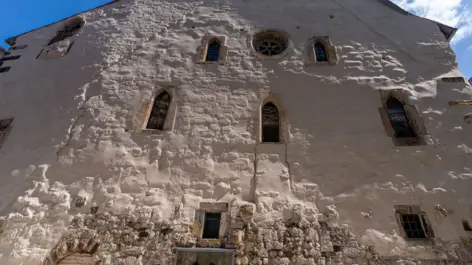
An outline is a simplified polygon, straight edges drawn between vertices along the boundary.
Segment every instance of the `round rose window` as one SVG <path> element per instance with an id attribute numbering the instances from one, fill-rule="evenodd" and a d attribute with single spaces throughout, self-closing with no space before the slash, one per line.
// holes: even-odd
<path id="1" fill-rule="evenodd" d="M 272 30 L 268 30 L 255 34 L 252 41 L 252 44 L 256 52 L 264 55 L 269 56 L 279 55 L 287 49 L 288 45 L 288 39 L 282 32 Z"/>

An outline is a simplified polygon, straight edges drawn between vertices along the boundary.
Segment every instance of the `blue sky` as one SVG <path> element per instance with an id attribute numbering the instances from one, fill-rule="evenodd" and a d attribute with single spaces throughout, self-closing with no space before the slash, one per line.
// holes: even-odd
<path id="1" fill-rule="evenodd" d="M 0 16 L 0 45 L 7 49 L 7 45 L 2 41 L 8 38 L 42 26 L 95 7 L 111 1 L 109 0 L 0 0 L 0 5 L 4 11 Z M 413 13 L 459 28 L 457 33 L 451 44 L 456 53 L 460 68 L 463 73 L 467 78 L 472 77 L 472 0 L 391 0 L 403 8 Z"/>

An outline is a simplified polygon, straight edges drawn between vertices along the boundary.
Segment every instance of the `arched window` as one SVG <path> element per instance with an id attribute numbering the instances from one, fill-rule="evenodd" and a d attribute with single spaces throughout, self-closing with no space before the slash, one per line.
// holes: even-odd
<path id="1" fill-rule="evenodd" d="M 262 142 L 279 142 L 280 140 L 279 134 L 280 130 L 280 124 L 279 113 L 277 108 L 272 102 L 268 102 L 263 106 L 261 111 L 262 113 Z"/>
<path id="2" fill-rule="evenodd" d="M 207 52 L 206 61 L 218 61 L 219 59 L 220 47 L 220 43 L 218 39 L 215 38 L 211 40 L 208 45 Z"/>
<path id="3" fill-rule="evenodd" d="M 155 98 L 151 112 L 146 128 L 148 129 L 152 129 L 163 130 L 165 121 L 170 104 L 171 100 L 171 95 L 166 91 L 164 91 L 161 93 Z"/>
<path id="4" fill-rule="evenodd" d="M 417 136 L 410 125 L 409 120 L 405 111 L 403 103 L 398 100 L 398 99 L 394 97 L 389 97 L 386 102 L 386 107 L 389 119 L 393 129 L 395 133 L 395 138 L 413 138 Z"/>
<path id="5" fill-rule="evenodd" d="M 198 261 L 195 261 L 193 265 L 199 265 Z"/>
<path id="6" fill-rule="evenodd" d="M 315 47 L 315 51 L 316 61 L 319 62 L 328 61 L 328 58 L 325 46 L 322 43 L 318 42 L 317 42 L 314 47 Z"/>

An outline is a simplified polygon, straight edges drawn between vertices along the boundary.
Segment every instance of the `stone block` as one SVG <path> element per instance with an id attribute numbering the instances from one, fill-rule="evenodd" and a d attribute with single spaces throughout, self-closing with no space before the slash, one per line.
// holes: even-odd
<path id="1" fill-rule="evenodd" d="M 202 202 L 201 201 L 199 210 L 206 212 L 224 212 L 228 211 L 228 203 L 222 202 Z"/>

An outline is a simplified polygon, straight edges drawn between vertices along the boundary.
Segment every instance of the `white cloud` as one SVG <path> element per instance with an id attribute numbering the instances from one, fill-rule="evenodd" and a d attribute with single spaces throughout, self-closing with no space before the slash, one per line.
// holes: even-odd
<path id="1" fill-rule="evenodd" d="M 472 35 L 472 7 L 465 4 L 465 2 L 470 0 L 390 0 L 406 10 L 413 12 L 417 15 L 431 19 L 440 22 L 449 26 L 457 27 L 458 30 L 452 42 L 457 42 L 471 35 Z"/>

